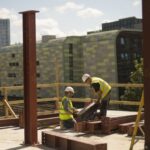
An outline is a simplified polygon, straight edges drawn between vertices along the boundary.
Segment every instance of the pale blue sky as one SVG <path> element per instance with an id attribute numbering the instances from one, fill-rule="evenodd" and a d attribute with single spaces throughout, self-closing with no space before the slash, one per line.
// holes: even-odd
<path id="1" fill-rule="evenodd" d="M 22 33 L 21 26 L 22 28 L 21 22 L 22 24 L 21 15 L 17 13 L 21 11 L 32 10 L 38 10 L 41 12 L 37 14 L 37 40 L 40 40 L 42 35 L 47 34 L 54 34 L 58 37 L 66 36 L 71 35 L 84 35 L 88 31 L 101 29 L 101 23 L 117 20 L 121 18 L 127 17 L 134 16 L 140 19 L 142 15 L 141 10 L 141 0 L 5 0 L 0 2 L 0 18 L 10 18 L 11 22 L 11 42 L 13 43 L 18 42 L 22 42 Z"/>

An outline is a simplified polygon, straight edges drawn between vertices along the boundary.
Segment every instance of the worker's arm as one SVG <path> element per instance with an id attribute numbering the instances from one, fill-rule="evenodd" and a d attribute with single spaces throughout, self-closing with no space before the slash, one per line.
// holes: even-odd
<path id="1" fill-rule="evenodd" d="M 74 108 L 72 109 L 70 109 L 69 104 L 69 100 L 67 99 L 63 101 L 64 110 L 71 114 L 75 113 L 74 112 Z"/>
<path id="2" fill-rule="evenodd" d="M 102 97 L 102 91 L 100 90 L 96 93 L 98 94 L 98 98 L 97 102 L 99 103 L 101 101 Z"/>
<path id="3" fill-rule="evenodd" d="M 98 97 L 97 102 L 99 103 L 101 100 L 102 96 L 102 92 L 100 88 L 100 84 L 98 83 L 92 83 L 91 86 L 94 92 L 96 93 Z"/>

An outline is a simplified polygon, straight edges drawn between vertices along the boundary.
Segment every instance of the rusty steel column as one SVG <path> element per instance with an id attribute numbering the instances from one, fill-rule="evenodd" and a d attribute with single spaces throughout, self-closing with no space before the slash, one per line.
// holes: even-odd
<path id="1" fill-rule="evenodd" d="M 144 93 L 145 103 L 144 107 L 145 109 L 145 150 L 150 150 L 150 18 L 150 0 L 142 0 L 143 16 L 143 48 L 144 64 Z"/>
<path id="2" fill-rule="evenodd" d="M 30 10 L 32 11 L 19 12 L 23 15 L 23 45 L 24 71 L 24 105 L 25 123 L 25 131 L 24 129 L 25 137 L 25 144 L 30 145 L 38 144 L 37 143 L 37 110 L 36 91 L 36 46 L 35 19 L 35 13 L 39 11 Z"/>

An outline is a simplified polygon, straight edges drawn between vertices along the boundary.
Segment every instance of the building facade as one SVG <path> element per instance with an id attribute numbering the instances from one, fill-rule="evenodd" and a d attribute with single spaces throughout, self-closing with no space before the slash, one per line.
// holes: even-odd
<path id="1" fill-rule="evenodd" d="M 10 20 L 8 19 L 0 19 L 0 47 L 7 46 L 11 45 L 10 44 Z"/>
<path id="2" fill-rule="evenodd" d="M 115 21 L 107 23 L 103 23 L 102 26 L 102 31 L 114 30 L 125 29 L 137 29 L 142 30 L 142 19 L 141 19 L 134 17 L 127 17 L 129 18 L 124 18 L 120 19 L 117 21 Z"/>
<path id="3" fill-rule="evenodd" d="M 102 78 L 110 83 L 125 83 L 129 82 L 130 71 L 133 71 L 133 63 L 134 59 L 138 59 L 141 57 L 142 39 L 140 31 L 130 30 L 114 30 L 112 31 L 102 32 L 91 34 L 84 36 L 72 36 L 64 38 L 53 39 L 47 40 L 37 44 L 37 83 L 44 84 L 57 82 L 56 79 L 57 68 L 59 68 L 59 82 L 82 82 L 81 79 L 83 73 L 89 73 L 93 76 L 101 77 Z M 13 46 L 4 47 L 0 49 L 0 86 L 23 85 L 23 66 L 22 45 L 11 45 Z M 42 89 L 38 88 L 38 97 L 56 96 L 56 89 Z M 84 88 L 75 88 L 76 93 L 75 97 L 82 97 L 89 96 L 89 90 L 85 90 Z M 112 98 L 118 98 L 118 89 L 113 89 L 112 94 Z M 21 93 L 12 93 L 12 95 L 20 96 L 23 94 Z M 61 94 L 63 94 L 64 86 L 61 89 Z"/>

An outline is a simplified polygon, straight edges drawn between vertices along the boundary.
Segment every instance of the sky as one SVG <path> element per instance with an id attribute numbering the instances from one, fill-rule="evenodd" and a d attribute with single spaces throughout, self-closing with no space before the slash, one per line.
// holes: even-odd
<path id="1" fill-rule="evenodd" d="M 102 23 L 114 21 L 122 18 L 134 16 L 138 18 L 142 17 L 141 0 L 0 0 L 0 18 L 9 18 L 11 27 L 10 29 L 11 35 L 11 44 L 22 42 L 22 16 L 19 12 L 30 10 L 36 10 L 41 11 L 36 14 L 36 37 L 38 41 L 41 40 L 42 35 L 55 35 L 58 37 L 62 37 L 74 35 L 86 35 L 87 32 L 101 29 L 101 25 Z"/>

